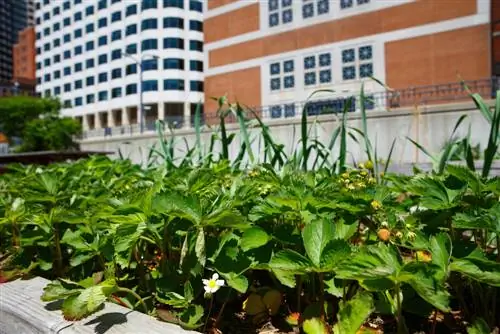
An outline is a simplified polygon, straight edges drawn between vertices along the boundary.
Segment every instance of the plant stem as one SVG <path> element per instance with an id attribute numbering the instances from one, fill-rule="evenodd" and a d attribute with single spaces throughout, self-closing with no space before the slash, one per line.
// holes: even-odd
<path id="1" fill-rule="evenodd" d="M 395 290 L 396 294 L 397 310 L 397 320 L 398 334 L 399 334 L 403 333 L 402 322 L 402 310 L 400 294 L 400 289 L 399 284 L 396 284 Z"/>
<path id="2" fill-rule="evenodd" d="M 203 329 L 203 333 L 207 332 L 206 331 L 206 328 L 208 323 L 208 319 L 209 320 L 213 305 L 213 293 L 210 298 L 209 312 L 208 312 Z"/>
<path id="3" fill-rule="evenodd" d="M 431 334 L 435 334 L 437 322 L 437 309 L 435 309 L 434 312 L 433 320 L 432 325 Z"/>
<path id="4" fill-rule="evenodd" d="M 55 273 L 57 277 L 62 277 L 62 266 L 63 268 L 62 261 L 62 254 L 60 242 L 59 233 L 57 223 L 53 225 L 54 241 L 54 245 L 55 257 L 54 261 L 55 267 Z"/>
<path id="5" fill-rule="evenodd" d="M 318 273 L 319 283 L 319 290 L 320 288 L 319 294 L 320 312 L 320 317 L 323 321 L 325 317 L 324 300 L 324 280 L 323 273 Z"/>
<path id="6" fill-rule="evenodd" d="M 145 315 L 146 314 L 148 314 L 148 311 L 146 303 L 144 301 L 141 296 L 134 291 L 130 289 L 122 287 L 118 287 L 116 291 L 123 292 L 130 294 L 136 298 L 138 302 L 140 302 L 143 307 Z"/>
<path id="7" fill-rule="evenodd" d="M 230 298 L 231 293 L 230 289 L 227 294 L 226 298 L 219 312 L 215 321 L 214 326 L 217 327 L 217 325 L 225 308 L 226 305 Z"/>
<path id="8" fill-rule="evenodd" d="M 297 307 L 296 312 L 300 312 L 299 313 L 301 312 L 300 306 L 301 308 L 301 303 L 302 285 L 302 276 L 300 275 L 298 275 L 297 280 Z"/>

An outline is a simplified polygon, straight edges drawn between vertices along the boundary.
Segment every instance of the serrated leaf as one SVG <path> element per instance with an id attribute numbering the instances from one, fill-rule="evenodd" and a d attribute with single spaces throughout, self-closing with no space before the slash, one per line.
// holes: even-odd
<path id="1" fill-rule="evenodd" d="M 306 334 L 330 334 L 331 332 L 329 329 L 327 324 L 319 318 L 312 318 L 304 321 L 303 325 L 303 329 Z"/>
<path id="2" fill-rule="evenodd" d="M 472 325 L 467 328 L 467 333 L 470 334 L 488 334 L 492 333 L 486 321 L 482 318 L 477 318 L 472 324 Z"/>
<path id="3" fill-rule="evenodd" d="M 450 270 L 453 271 L 458 272 L 476 281 L 484 283 L 490 285 L 500 287 L 500 263 L 493 262 L 486 259 L 477 258 L 473 256 L 469 256 L 467 257 L 453 260 L 450 265 Z"/>
<path id="4" fill-rule="evenodd" d="M 256 248 L 260 247 L 268 243 L 271 237 L 260 227 L 255 226 L 251 228 L 246 230 L 245 230 L 240 240 L 240 246 L 243 251 L 247 251 Z"/>
<path id="5" fill-rule="evenodd" d="M 307 258 L 300 254 L 292 250 L 282 250 L 275 254 L 268 265 L 274 270 L 283 270 L 298 274 L 299 273 L 303 273 L 307 271 L 311 268 L 312 264 Z"/>
<path id="6" fill-rule="evenodd" d="M 56 280 L 49 283 L 45 286 L 43 290 L 44 292 L 41 297 L 41 300 L 46 302 L 53 301 L 65 298 L 72 295 L 79 294 L 84 289 L 73 288 L 69 288 L 66 286 L 64 286 L 62 282 L 58 280 Z"/>
<path id="7" fill-rule="evenodd" d="M 248 288 L 248 280 L 245 276 L 241 275 L 231 274 L 222 274 L 225 279 L 226 279 L 227 283 L 227 285 L 241 293 L 246 293 L 246 292 Z"/>
<path id="8" fill-rule="evenodd" d="M 371 294 L 365 292 L 359 293 L 352 299 L 347 302 L 340 302 L 340 309 L 337 315 L 338 321 L 334 327 L 334 333 L 351 334 L 355 334 L 374 310 L 374 303 Z"/>
<path id="9" fill-rule="evenodd" d="M 173 306 L 171 307 L 178 308 L 184 308 L 188 306 L 189 302 L 181 295 L 175 292 L 165 292 L 160 295 L 156 295 L 155 297 L 157 301 L 163 304 Z"/>
<path id="10" fill-rule="evenodd" d="M 335 228 L 332 222 L 328 221 L 325 219 L 320 219 L 312 222 L 304 227 L 302 234 L 302 236 L 304 243 L 304 247 L 308 256 L 311 261 L 316 267 L 320 267 L 321 260 L 321 256 L 325 247 L 330 241 L 334 239 Z"/>
<path id="11" fill-rule="evenodd" d="M 192 330 L 197 328 L 202 325 L 201 321 L 200 321 L 204 314 L 204 308 L 199 305 L 191 304 L 181 313 L 179 318 L 180 322 L 179 323 L 183 328 Z"/>
<path id="12" fill-rule="evenodd" d="M 325 246 L 321 255 L 321 259 L 320 268 L 316 268 L 315 272 L 316 271 L 320 271 L 325 272 L 334 271 L 340 263 L 350 256 L 351 252 L 350 245 L 345 241 L 340 239 L 329 241 L 329 243 Z"/>
<path id="13" fill-rule="evenodd" d="M 62 311 L 65 319 L 74 321 L 75 320 L 79 320 L 91 314 L 97 310 L 103 305 L 107 298 L 106 292 L 111 292 L 106 290 L 105 292 L 106 286 L 93 286 L 82 291 L 77 295 L 73 295 L 65 299 L 62 306 Z"/>
<path id="14" fill-rule="evenodd" d="M 282 284 L 291 288 L 294 288 L 296 284 L 295 273 L 288 270 L 274 269 L 272 271 L 276 277 L 281 283 Z"/>

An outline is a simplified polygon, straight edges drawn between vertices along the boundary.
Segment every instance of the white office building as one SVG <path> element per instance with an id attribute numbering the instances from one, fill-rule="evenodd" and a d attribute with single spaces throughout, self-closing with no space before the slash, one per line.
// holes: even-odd
<path id="1" fill-rule="evenodd" d="M 82 122 L 85 136 L 113 136 L 153 130 L 156 119 L 162 119 L 176 127 L 190 127 L 197 104 L 203 104 L 203 13 L 201 1 L 187 0 L 36 0 L 36 36 L 37 92 L 44 96 L 57 96 L 64 103 L 63 115 L 75 117 Z M 144 103 L 141 111 L 141 96 Z M 142 88 L 140 83 L 142 67 Z"/>

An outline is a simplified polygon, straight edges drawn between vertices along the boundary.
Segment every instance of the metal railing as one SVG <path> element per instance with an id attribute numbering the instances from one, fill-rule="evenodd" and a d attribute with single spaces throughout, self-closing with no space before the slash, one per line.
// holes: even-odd
<path id="1" fill-rule="evenodd" d="M 378 92 L 365 92 L 365 108 L 370 111 L 382 111 L 415 106 L 442 104 L 470 101 L 469 92 L 464 88 L 467 87 L 471 91 L 480 95 L 487 100 L 496 97 L 496 91 L 500 89 L 500 77 L 493 77 L 488 79 L 468 81 L 461 83 L 457 82 L 445 84 L 412 87 L 404 89 L 389 90 Z M 264 120 L 299 118 L 304 107 L 308 116 L 312 116 L 342 113 L 346 105 L 350 113 L 360 110 L 360 100 L 359 93 L 342 96 L 307 101 L 291 102 L 250 108 L 254 112 L 246 111 L 246 119 L 252 119 L 257 115 Z M 83 138 L 103 137 L 110 136 L 140 134 L 138 123 L 125 126 L 119 126 L 111 128 L 94 129 L 84 132 Z M 183 114 L 175 116 L 166 116 L 164 120 L 165 130 L 186 128 Z M 217 124 L 220 120 L 213 109 L 211 112 L 202 114 L 201 124 Z M 156 132 L 156 120 L 146 120 L 144 132 Z M 235 115 L 228 115 L 225 119 L 226 123 L 237 123 Z M 188 127 L 194 127 L 194 117 L 191 117 Z"/>

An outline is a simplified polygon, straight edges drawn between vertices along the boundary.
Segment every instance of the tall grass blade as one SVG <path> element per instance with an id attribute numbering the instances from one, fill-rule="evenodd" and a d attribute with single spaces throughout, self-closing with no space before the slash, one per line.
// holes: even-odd
<path id="1" fill-rule="evenodd" d="M 202 159 L 202 152 L 203 150 L 201 142 L 201 103 L 198 103 L 196 106 L 194 118 L 194 127 L 196 138 L 196 149 L 198 153 L 199 162 L 201 163 Z"/>
<path id="2" fill-rule="evenodd" d="M 247 123 L 244 116 L 243 110 L 238 102 L 236 105 L 236 115 L 239 123 L 240 129 L 240 135 L 241 135 L 246 147 L 248 152 L 249 158 L 251 164 L 254 164 L 255 161 L 253 152 L 251 147 L 249 135 L 247 129 Z"/>
<path id="3" fill-rule="evenodd" d="M 493 161 L 494 160 L 498 150 L 499 135 L 500 117 L 500 91 L 498 91 L 496 95 L 496 102 L 491 121 L 489 138 L 487 147 L 484 152 L 484 162 L 482 174 L 483 177 L 488 177 L 490 172 Z"/>

